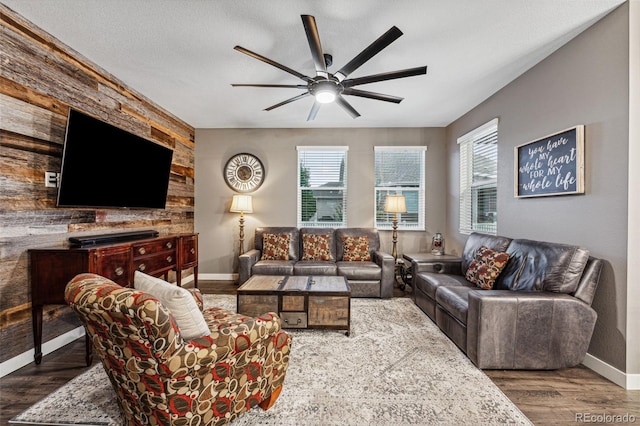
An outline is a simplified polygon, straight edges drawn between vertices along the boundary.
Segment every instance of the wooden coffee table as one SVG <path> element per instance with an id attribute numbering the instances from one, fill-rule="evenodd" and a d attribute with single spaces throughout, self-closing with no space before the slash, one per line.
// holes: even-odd
<path id="1" fill-rule="evenodd" d="M 253 275 L 237 291 L 237 309 L 240 314 L 257 317 L 267 312 L 277 312 L 281 319 L 283 328 L 310 329 L 329 329 L 346 330 L 345 334 L 349 337 L 350 329 L 350 298 L 351 290 L 346 278 L 339 276 L 279 276 Z"/>

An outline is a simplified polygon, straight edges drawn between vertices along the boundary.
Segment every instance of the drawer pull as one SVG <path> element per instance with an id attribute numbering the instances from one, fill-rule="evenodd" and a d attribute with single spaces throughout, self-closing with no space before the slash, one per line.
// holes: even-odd
<path id="1" fill-rule="evenodd" d="M 117 276 L 122 276 L 124 273 L 124 268 L 122 267 L 117 267 L 115 270 L 116 277 Z"/>
<path id="2" fill-rule="evenodd" d="M 195 254 L 195 248 L 192 247 L 190 250 L 191 255 L 192 254 Z"/>
<path id="3" fill-rule="evenodd" d="M 297 318 L 296 325 L 299 325 L 301 322 L 301 318 Z M 284 321 L 285 323 L 289 324 L 289 322 L 288 318 L 285 318 Z"/>
<path id="4" fill-rule="evenodd" d="M 171 242 L 167 242 L 166 244 L 166 248 L 170 249 L 171 247 L 172 249 L 172 244 Z"/>
<path id="5" fill-rule="evenodd" d="M 146 269 L 146 265 L 143 263 L 142 263 L 138 266 L 138 270 L 143 271 Z"/>
<path id="6" fill-rule="evenodd" d="M 140 247 L 138 250 L 138 251 L 140 255 L 144 255 L 146 252 L 145 248 L 144 247 Z"/>
<path id="7" fill-rule="evenodd" d="M 167 256 L 166 260 L 168 261 L 166 262 L 170 262 L 169 263 L 173 261 L 173 260 L 172 256 Z"/>

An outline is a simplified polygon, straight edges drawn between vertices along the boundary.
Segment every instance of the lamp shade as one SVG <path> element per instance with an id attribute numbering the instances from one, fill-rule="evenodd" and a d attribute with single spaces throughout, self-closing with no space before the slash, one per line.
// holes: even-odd
<path id="1" fill-rule="evenodd" d="M 403 213 L 407 211 L 406 209 L 405 196 L 403 195 L 387 195 L 385 200 L 385 204 L 384 211 L 391 213 Z"/>
<path id="2" fill-rule="evenodd" d="M 253 213 L 252 202 L 252 197 L 249 195 L 234 195 L 232 201 L 230 212 L 241 213 Z"/>

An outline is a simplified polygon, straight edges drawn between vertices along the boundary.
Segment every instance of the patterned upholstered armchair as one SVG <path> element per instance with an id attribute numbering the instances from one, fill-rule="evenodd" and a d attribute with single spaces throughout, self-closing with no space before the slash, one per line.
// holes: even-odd
<path id="1" fill-rule="evenodd" d="M 269 313 L 255 319 L 218 308 L 210 308 L 202 312 L 211 335 L 184 340 L 172 314 L 155 298 L 144 292 L 120 286 L 105 278 L 94 274 L 80 274 L 66 286 L 65 299 L 81 319 L 109 377 L 128 425 L 217 425 L 227 423 L 257 404 L 264 409 L 270 408 L 279 395 L 288 365 L 291 337 L 281 329 L 280 320 L 275 314 Z"/>

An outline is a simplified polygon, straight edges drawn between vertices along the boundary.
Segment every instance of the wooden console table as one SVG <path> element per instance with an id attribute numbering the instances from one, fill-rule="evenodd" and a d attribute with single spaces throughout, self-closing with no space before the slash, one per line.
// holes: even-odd
<path id="1" fill-rule="evenodd" d="M 133 283 L 134 273 L 137 270 L 153 276 L 166 276 L 170 270 L 176 271 L 177 286 L 181 286 L 182 270 L 194 267 L 194 284 L 197 289 L 198 253 L 198 234 L 179 234 L 117 243 L 100 244 L 83 247 L 60 247 L 29 250 L 33 329 L 36 364 L 40 364 L 42 359 L 42 330 L 43 306 L 53 304 L 66 304 L 64 298 L 65 287 L 72 278 L 78 274 L 86 272 L 94 273 L 106 277 L 122 286 L 131 287 Z M 87 338 L 86 353 L 87 366 L 91 364 L 92 359 L 90 342 Z"/>

